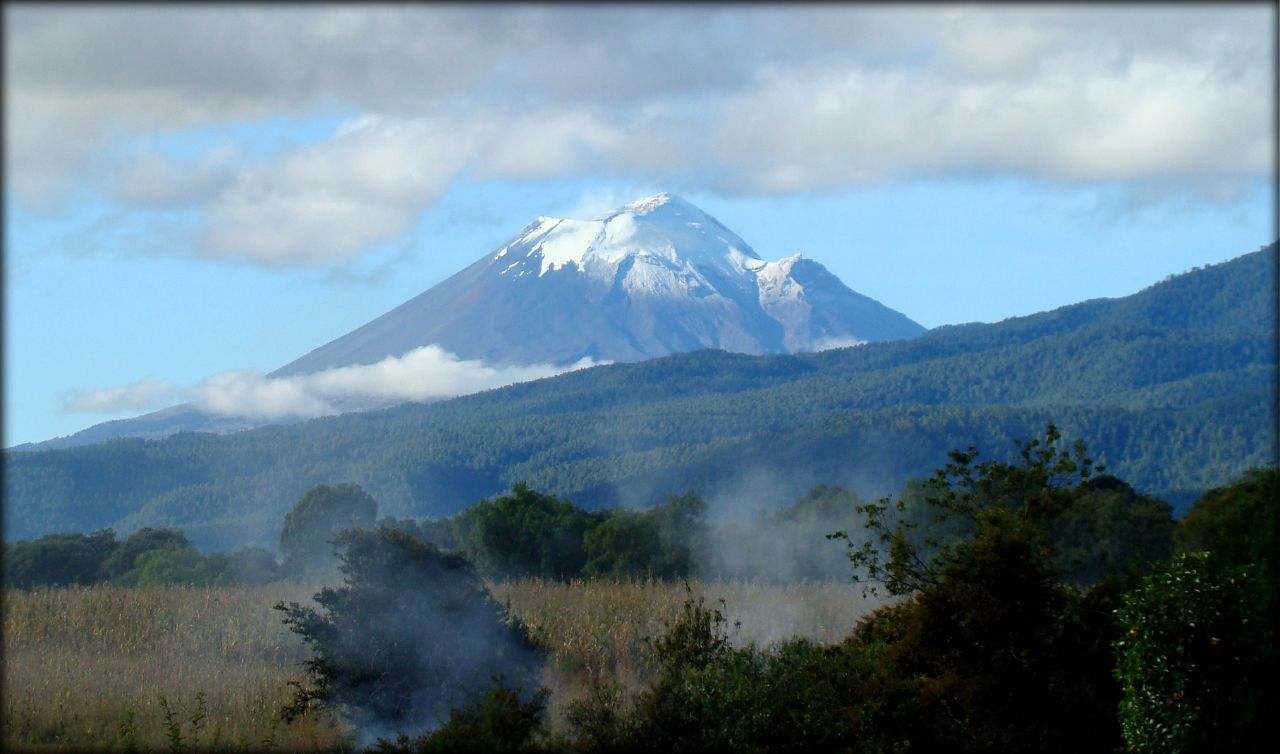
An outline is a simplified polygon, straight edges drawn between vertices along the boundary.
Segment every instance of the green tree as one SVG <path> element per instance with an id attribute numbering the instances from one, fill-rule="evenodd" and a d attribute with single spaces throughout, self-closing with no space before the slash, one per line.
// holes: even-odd
<path id="1" fill-rule="evenodd" d="M 356 484 L 344 483 L 333 485 L 318 485 L 307 491 L 286 514 L 280 536 L 280 550 L 284 558 L 284 570 L 292 575 L 326 576 L 336 564 L 332 543 L 339 533 L 347 529 L 373 527 L 377 512 L 377 501 Z"/>
<path id="2" fill-rule="evenodd" d="M 4 547 L 4 565 L 5 583 L 8 588 L 26 589 L 38 586 L 90 585 L 101 580 L 106 576 L 104 566 L 118 546 L 114 531 L 108 529 L 89 534 L 53 534 L 33 541 L 13 543 Z"/>
<path id="3" fill-rule="evenodd" d="M 1215 556 L 1207 552 L 1182 553 L 1167 567 L 1145 578 L 1139 588 L 1127 595 L 1117 613 L 1124 633 L 1116 642 L 1119 659 L 1114 673 L 1124 689 L 1119 714 L 1129 751 L 1168 754 L 1264 751 L 1275 745 L 1268 727 L 1275 709 L 1275 695 L 1267 696 L 1268 674 L 1264 656 L 1271 642 L 1263 611 L 1262 581 L 1253 566 L 1226 568 L 1214 564 Z"/>
<path id="4" fill-rule="evenodd" d="M 1070 582 L 1081 584 L 1092 584 L 1108 577 L 1124 578 L 1130 571 L 1140 571 L 1150 564 L 1166 562 L 1172 554 L 1175 523 L 1171 516 L 1171 507 L 1165 502 L 1137 492 L 1127 483 L 1111 475 L 1104 474 L 1089 479 L 1078 487 L 1075 502 L 1048 521 L 1049 534 L 1056 552 L 1056 564 Z"/>
<path id="5" fill-rule="evenodd" d="M 1265 593 L 1269 595 L 1271 622 L 1273 626 L 1280 617 L 1276 611 L 1280 589 L 1280 468 L 1254 469 L 1236 483 L 1204 493 L 1178 525 L 1176 535 L 1178 552 L 1210 551 L 1215 555 L 1214 561 L 1228 568 L 1255 564 L 1265 582 Z"/>
<path id="6" fill-rule="evenodd" d="M 138 585 L 141 574 L 140 568 L 148 558 L 153 558 L 164 552 L 181 553 L 179 557 L 190 560 L 199 556 L 198 551 L 182 532 L 174 529 L 146 527 L 133 533 L 116 547 L 103 565 L 104 575 L 114 583 L 126 586 Z"/>
<path id="7" fill-rule="evenodd" d="M 522 626 L 495 603 L 462 554 L 447 553 L 404 532 L 383 528 L 375 530 L 347 529 L 335 539 L 345 584 L 340 588 L 323 587 L 314 597 L 317 607 L 277 604 L 287 626 L 310 644 L 311 656 L 307 661 L 308 684 L 299 686 L 285 714 L 290 720 L 317 705 L 333 705 L 362 730 L 392 730 L 412 734 L 445 721 L 451 709 L 468 707 L 489 689 L 494 678 L 503 678 L 512 688 L 533 689 L 544 659 L 531 645 Z"/>
<path id="8" fill-rule="evenodd" d="M 691 491 L 669 498 L 663 503 L 646 510 L 636 511 L 617 509 L 604 514 L 599 524 L 585 532 L 583 544 L 586 558 L 583 574 L 588 576 L 620 579 L 640 577 L 675 578 L 690 576 L 695 570 L 698 553 L 705 540 L 705 503 Z"/>
<path id="9" fill-rule="evenodd" d="M 956 751 L 1097 751 L 1109 748 L 1119 740 L 1113 713 L 1118 696 L 1111 677 L 1109 597 L 1105 589 L 1085 592 L 1065 586 L 1049 530 L 1053 522 L 1078 503 L 1078 491 L 1095 469 L 1080 443 L 1064 448 L 1056 427 L 1049 425 L 1043 438 L 1019 443 L 1015 461 L 979 460 L 976 449 L 950 452 L 950 462 L 923 485 L 923 495 L 934 524 L 948 537 L 914 531 L 903 501 L 884 500 L 862 506 L 871 538 L 848 546 L 857 579 L 907 599 L 860 624 L 856 637 L 865 645 L 884 644 L 882 659 L 899 677 L 913 679 L 923 721 L 910 733 L 915 746 Z"/>
<path id="10" fill-rule="evenodd" d="M 209 585 L 208 575 L 202 568 L 206 559 L 192 547 L 183 549 L 158 549 L 142 553 L 138 558 L 133 569 L 127 575 L 127 580 L 132 586 L 145 587 L 174 584 Z"/>
<path id="11" fill-rule="evenodd" d="M 598 519 L 567 501 L 537 492 L 522 483 L 517 483 L 510 494 L 480 502 L 457 515 L 454 525 L 460 544 L 482 574 L 497 577 L 540 576 L 550 578 L 569 578 L 581 575 L 586 559 L 583 542 L 585 533 L 597 524 Z"/>

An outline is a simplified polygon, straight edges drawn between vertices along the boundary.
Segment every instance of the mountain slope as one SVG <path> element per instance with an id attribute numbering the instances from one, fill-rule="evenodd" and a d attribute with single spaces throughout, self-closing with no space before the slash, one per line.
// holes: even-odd
<path id="1" fill-rule="evenodd" d="M 388 313 L 279 369 L 274 376 L 297 375 L 350 364 L 370 364 L 433 342 L 465 359 L 481 359 L 491 364 L 572 363 L 587 356 L 596 360 L 633 361 L 708 347 L 753 354 L 814 350 L 829 344 L 905 339 L 925 331 L 903 315 L 851 290 L 819 264 L 798 255 L 775 262 L 762 261 L 745 241 L 701 210 L 670 194 L 660 194 L 624 206 L 596 220 L 582 221 L 540 217 L 502 248 Z"/>
<path id="2" fill-rule="evenodd" d="M 169 525 L 182 527 L 206 547 L 271 541 L 285 510 L 307 487 L 320 482 L 355 480 L 378 498 L 386 515 L 445 515 L 521 480 L 584 505 L 645 504 L 690 487 L 726 507 L 787 502 L 815 482 L 846 484 L 869 496 L 893 490 L 909 475 L 927 473 L 954 447 L 975 446 L 1000 453 L 1054 421 L 1121 478 L 1178 504 L 1256 464 L 1274 463 L 1276 415 L 1275 246 L 1171 279 L 1126 298 L 1096 300 L 999 323 L 942 328 L 915 339 L 816 353 L 752 356 L 706 351 L 601 367 L 430 405 L 411 405 L 223 436 L 183 434 L 163 441 L 120 440 L 86 448 L 6 455 L 6 537 L 23 538 L 54 530 Z"/>

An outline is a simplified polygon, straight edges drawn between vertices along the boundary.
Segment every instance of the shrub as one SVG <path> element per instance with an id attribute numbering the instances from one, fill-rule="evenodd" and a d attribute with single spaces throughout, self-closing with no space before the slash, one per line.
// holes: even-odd
<path id="1" fill-rule="evenodd" d="M 19 542 L 4 546 L 4 565 L 5 583 L 7 587 L 25 589 L 41 586 L 89 585 L 101 581 L 105 574 L 104 565 L 118 546 L 113 530 L 108 529 L 89 534 L 53 534 L 28 542 Z"/>
<path id="2" fill-rule="evenodd" d="M 1268 641 L 1261 606 L 1261 581 L 1253 567 L 1216 568 L 1213 555 L 1203 552 L 1181 554 L 1166 568 L 1144 579 L 1140 587 L 1127 595 L 1117 613 L 1124 633 L 1115 643 L 1119 658 L 1114 672 L 1124 691 L 1119 713 L 1124 737 L 1132 752 L 1241 752 L 1262 750 L 1264 719 L 1274 711 L 1274 699 L 1263 705 L 1264 670 L 1260 665 L 1260 654 Z"/>
<path id="3" fill-rule="evenodd" d="M 516 483 L 510 495 L 480 501 L 455 517 L 454 526 L 460 544 L 482 574 L 491 577 L 541 576 L 548 578 L 568 578 L 580 575 L 586 560 L 583 544 L 584 534 L 597 523 L 593 516 L 567 501 L 537 492 L 522 483 Z"/>
<path id="4" fill-rule="evenodd" d="M 377 511 L 377 502 L 357 485 L 348 483 L 333 485 L 319 485 L 308 490 L 285 515 L 280 537 L 280 551 L 284 558 L 284 569 L 293 575 L 327 576 L 336 563 L 333 551 L 333 540 L 341 531 L 352 528 L 368 528 L 374 525 Z"/>
<path id="5" fill-rule="evenodd" d="M 546 736 L 544 718 L 547 693 L 544 689 L 525 701 L 519 691 L 497 681 L 482 698 L 468 707 L 454 709 L 444 724 L 434 731 L 414 739 L 402 733 L 394 743 L 381 738 L 374 750 L 391 754 L 532 754 L 544 750 L 540 743 Z"/>
<path id="6" fill-rule="evenodd" d="M 390 529 L 366 530 L 345 530 L 336 540 L 346 584 L 340 588 L 324 587 L 315 597 L 318 608 L 279 604 L 287 625 L 310 645 L 313 654 L 306 664 L 310 684 L 298 686 L 292 703 L 284 711 L 289 719 L 305 713 L 315 704 L 333 704 L 362 730 L 417 733 L 443 722 L 452 708 L 467 706 L 497 678 L 504 678 L 516 688 L 533 688 L 544 658 L 529 643 L 522 625 L 508 619 L 460 554 L 446 553 L 405 533 Z"/>

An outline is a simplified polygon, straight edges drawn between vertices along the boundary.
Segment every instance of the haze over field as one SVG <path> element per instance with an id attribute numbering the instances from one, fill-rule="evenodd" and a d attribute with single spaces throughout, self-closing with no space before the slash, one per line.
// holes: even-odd
<path id="1" fill-rule="evenodd" d="M 1091 298 L 1128 295 L 1170 274 L 1237 256 L 1274 241 L 1273 9 L 1267 6 L 997 7 L 565 7 L 26 6 L 5 6 L 6 228 L 5 446 L 38 441 L 192 400 L 224 409 L 233 399 L 262 417 L 312 415 L 344 409 L 333 397 L 356 378 L 389 400 L 428 398 L 552 373 L 565 363 L 429 350 L 371 373 L 340 372 L 319 384 L 271 383 L 264 376 L 434 286 L 510 240 L 520 224 L 540 215 L 587 221 L 641 197 L 672 191 L 748 241 L 762 260 L 813 259 L 848 287 L 927 327 L 1024 315 Z"/>

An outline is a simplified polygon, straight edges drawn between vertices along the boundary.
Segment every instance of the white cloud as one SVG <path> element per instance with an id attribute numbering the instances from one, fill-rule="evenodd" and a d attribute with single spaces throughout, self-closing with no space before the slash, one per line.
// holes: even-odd
<path id="1" fill-rule="evenodd" d="M 137 150 L 122 159 L 108 178 L 108 189 L 115 198 L 125 203 L 141 207 L 169 208 L 180 207 L 207 200 L 211 196 L 226 188 L 232 179 L 232 173 L 240 158 L 235 147 L 228 145 L 208 150 L 194 159 L 179 160 L 149 145 L 141 145 Z"/>
<path id="2" fill-rule="evenodd" d="M 345 122 L 326 140 L 300 149 L 273 161 L 243 165 L 232 184 L 206 204 L 206 231 L 201 248 L 211 256 L 240 256 L 272 264 L 295 262 L 320 263 L 348 258 L 376 244 L 392 241 L 404 235 L 412 227 L 419 212 L 438 197 L 475 151 L 474 135 L 431 119 L 410 120 L 365 116 Z"/>
<path id="3" fill-rule="evenodd" d="M 622 182 L 755 194 L 834 189 L 919 176 L 1006 174 L 1063 182 L 1175 183 L 1205 195 L 1270 176 L 1274 159 L 1271 7 L 1167 7 L 732 7 L 558 7 L 172 7 L 26 6 L 6 8 L 7 192 L 46 211 L 77 187 L 106 185 L 118 200 L 149 206 L 187 206 L 205 217 L 204 253 L 276 264 L 330 264 L 404 236 L 459 175 L 524 179 L 607 172 Z M 268 157 L 168 162 L 142 149 L 123 167 L 102 157 L 130 141 L 275 117 L 299 118 L 335 110 L 361 113 L 321 142 Z"/>
<path id="4" fill-rule="evenodd" d="M 608 363 L 585 358 L 575 363 L 563 365 L 541 364 L 501 367 L 488 366 L 479 360 L 465 360 L 433 344 L 372 364 L 334 368 L 307 375 L 273 378 L 254 370 L 231 370 L 206 378 L 193 387 L 183 388 L 168 380 L 145 379 L 125 386 L 69 394 L 64 400 L 64 410 L 74 412 L 113 413 L 145 411 L 187 400 L 203 411 L 217 415 L 269 419 L 317 417 L 370 407 L 412 401 L 424 401 L 460 396 Z"/>
<path id="5" fill-rule="evenodd" d="M 143 411 L 158 408 L 173 403 L 181 394 L 180 388 L 170 380 L 148 378 L 127 385 L 100 390 L 75 392 L 65 396 L 63 400 L 63 409 L 67 412 L 109 414 Z"/>
<path id="6" fill-rule="evenodd" d="M 413 350 L 400 357 L 389 357 L 375 364 L 335 368 L 312 374 L 275 379 L 253 371 L 226 372 L 204 380 L 194 389 L 193 402 L 202 410 L 222 415 L 275 419 L 285 417 L 312 417 L 339 413 L 361 404 L 418 401 L 452 397 L 545 377 L 597 365 L 588 358 L 571 365 L 538 364 L 512 367 L 491 367 L 478 360 L 462 360 L 434 344 Z"/>
<path id="7" fill-rule="evenodd" d="M 1215 180 L 1266 175 L 1273 161 L 1272 135 L 1258 127 L 1267 120 L 1270 103 L 1256 93 L 1265 90 L 1268 74 L 1261 70 L 1241 78 L 1217 75 L 1194 63 L 1160 66 L 1139 62 L 1117 71 L 1082 61 L 1054 66 L 1033 80 L 955 82 L 937 74 L 853 71 L 818 78 L 787 73 L 766 78 L 755 89 L 725 99 L 707 144 L 726 171 L 722 189 L 766 192 L 823 189 L 922 175 L 941 176 L 979 172 L 1028 175 L 1066 181 Z"/>
<path id="8" fill-rule="evenodd" d="M 235 370 L 205 378 L 195 389 L 193 402 L 200 410 L 219 415 L 275 419 L 294 416 L 301 417 L 313 417 L 337 413 L 336 409 L 325 400 L 309 391 L 304 379 L 270 379 L 253 370 Z"/>

